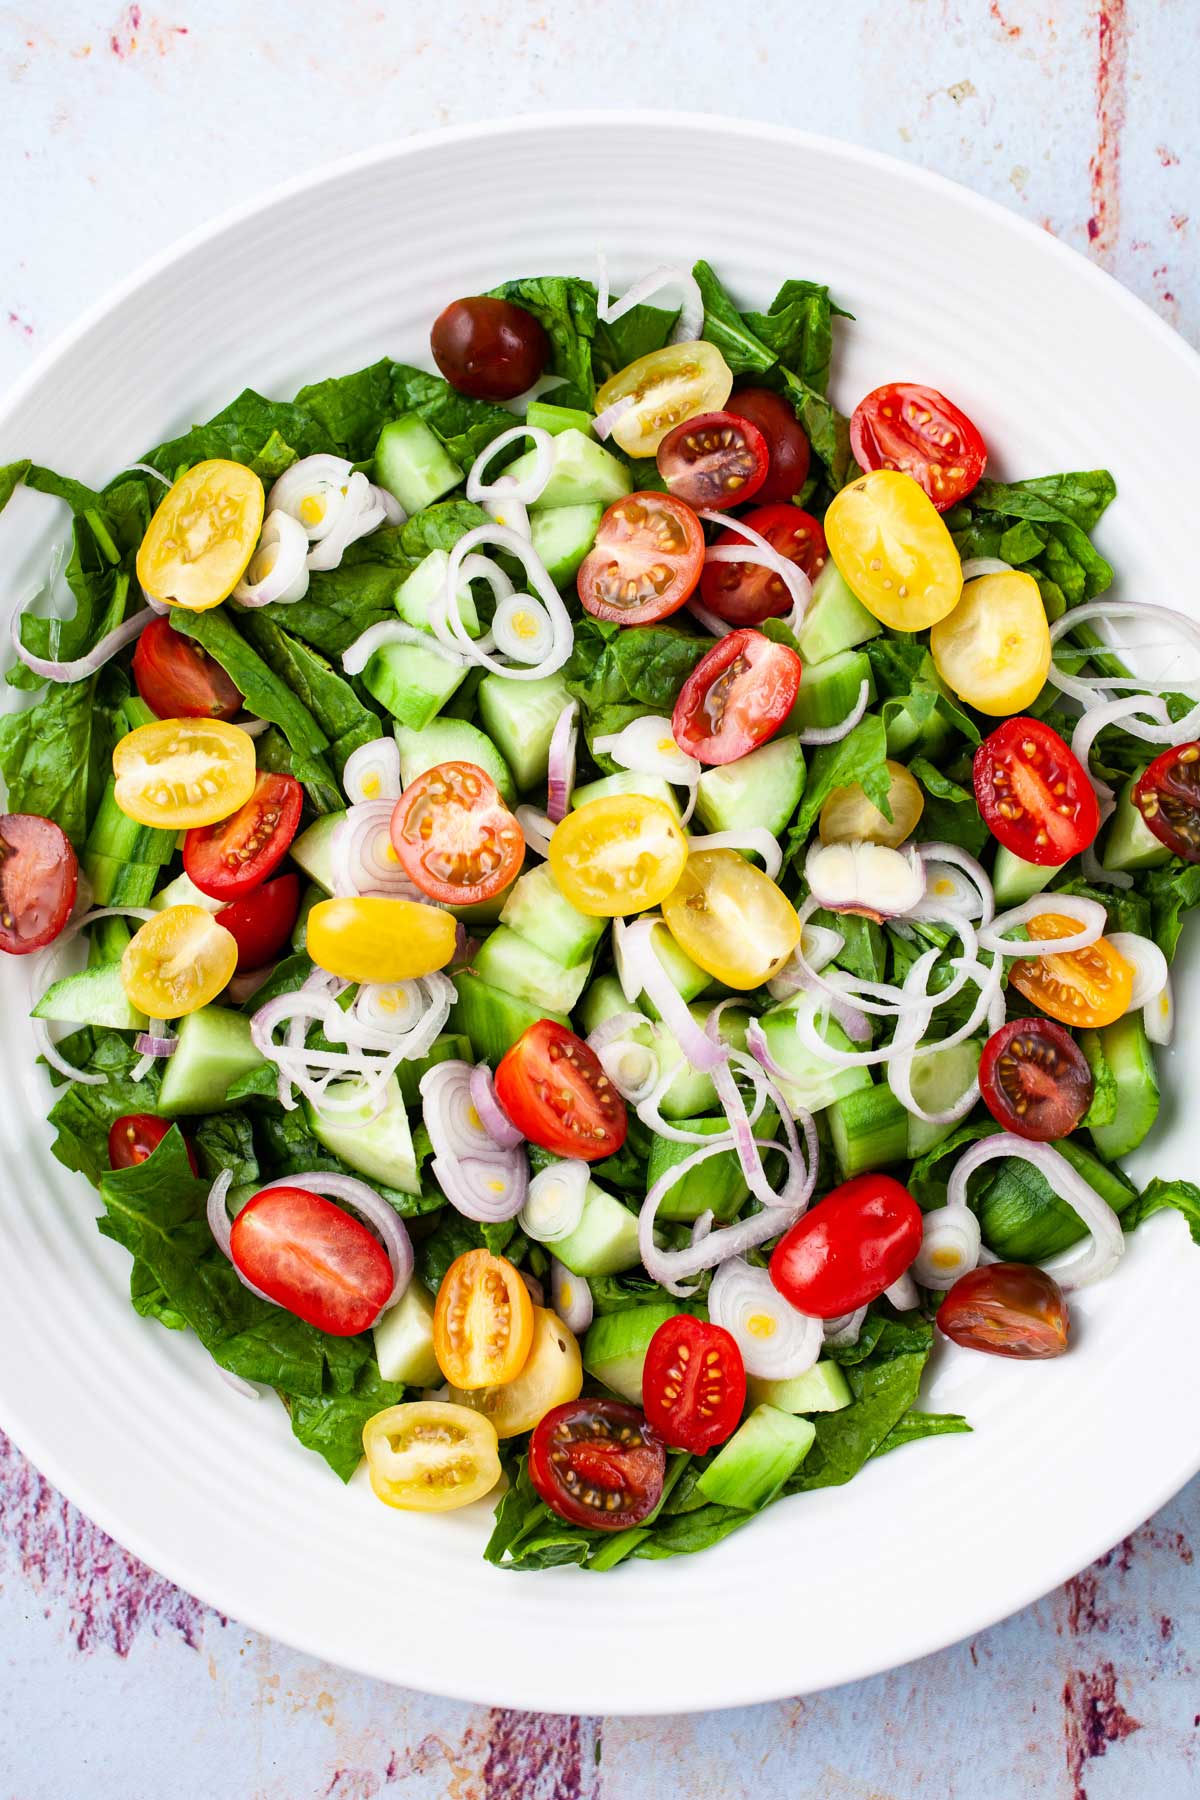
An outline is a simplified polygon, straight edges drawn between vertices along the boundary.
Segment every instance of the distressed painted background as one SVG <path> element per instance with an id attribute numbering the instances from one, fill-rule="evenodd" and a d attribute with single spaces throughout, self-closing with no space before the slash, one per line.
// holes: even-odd
<path id="1" fill-rule="evenodd" d="M 177 234 L 281 176 L 408 130 L 505 113 L 584 105 L 671 105 L 752 115 L 856 139 L 965 181 L 1087 253 L 1200 343 L 1200 191 L 1200 11 L 1195 0 L 856 0 L 763 0 L 736 7 L 714 0 L 528 0 L 369 5 L 345 0 L 171 0 L 166 8 L 62 0 L 0 9 L 0 388 L 88 301 Z M 924 1800 L 1111 1800 L 1141 1792 L 1176 1800 L 1200 1790 L 1200 1594 L 1191 1547 L 1200 1537 L 1200 1483 L 1064 1590 L 972 1642 L 877 1680 L 814 1698 L 730 1714 L 664 1720 L 555 1720 L 448 1704 L 365 1681 L 284 1650 L 214 1614 L 134 1561 L 73 1510 L 0 1437 L 0 1800 L 111 1800 L 150 1793 L 162 1800 L 675 1800 Z"/>

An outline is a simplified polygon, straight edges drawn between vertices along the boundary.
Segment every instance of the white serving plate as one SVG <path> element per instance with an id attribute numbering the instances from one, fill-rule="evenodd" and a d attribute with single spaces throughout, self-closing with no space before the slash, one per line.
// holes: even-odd
<path id="1" fill-rule="evenodd" d="M 1200 1388 L 1193 1371 L 1200 1260 L 1175 1216 L 1138 1233 L 1116 1276 L 1079 1299 L 1073 1353 L 1048 1365 L 1021 1366 L 941 1347 L 925 1404 L 968 1413 L 975 1435 L 928 1441 L 870 1465 L 850 1487 L 789 1500 L 701 1557 L 628 1565 L 612 1575 L 498 1573 L 479 1559 L 491 1509 L 429 1519 L 383 1509 L 359 1476 L 347 1489 L 291 1439 L 282 1410 L 235 1397 L 195 1341 L 139 1319 L 127 1304 L 128 1255 L 95 1233 L 93 1190 L 50 1157 L 45 1074 L 34 1066 L 22 967 L 3 969 L 0 1243 L 0 1421 L 51 1480 L 107 1531 L 182 1586 L 247 1624 L 342 1665 L 436 1693 L 531 1709 L 642 1713 L 706 1709 L 809 1691 L 874 1673 L 978 1631 L 1053 1587 L 1142 1521 L 1200 1466 Z M 885 378 L 919 379 L 945 389 L 982 428 L 1001 478 L 1107 464 L 1121 487 L 1099 541 L 1125 579 L 1118 592 L 1188 606 L 1195 531 L 1174 472 L 1191 468 L 1200 360 L 1136 299 L 1051 237 L 959 187 L 873 153 L 774 127 L 697 116 L 609 113 L 518 120 L 422 135 L 303 178 L 192 236 L 144 268 L 58 340 L 0 410 L 0 465 L 24 454 L 98 484 L 149 446 L 214 411 L 245 384 L 274 395 L 387 354 L 428 364 L 428 326 L 445 302 L 517 274 L 593 270 L 603 248 L 621 285 L 658 263 L 708 257 L 742 301 L 764 306 L 787 276 L 823 279 L 859 322 L 842 324 L 833 390 L 845 408 Z M 1180 1038 L 1165 1062 L 1165 1112 L 1138 1173 L 1195 1173 L 1200 1133 L 1187 1118 L 1185 1071 L 1196 1063 L 1200 1002 L 1193 958 L 1178 985 Z M 6 609 L 38 570 L 63 521 L 50 502 L 22 491 L 0 521 Z"/>

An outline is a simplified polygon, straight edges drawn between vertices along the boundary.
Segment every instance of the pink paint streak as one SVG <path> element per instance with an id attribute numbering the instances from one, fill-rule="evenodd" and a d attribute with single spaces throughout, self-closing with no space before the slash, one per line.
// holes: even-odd
<path id="1" fill-rule="evenodd" d="M 487 1729 L 488 1747 L 482 1773 L 483 1787 L 481 1800 L 599 1800 L 599 1773 L 596 1762 L 597 1723 L 593 1720 L 495 1709 L 490 1715 Z"/>
<path id="2" fill-rule="evenodd" d="M 1089 165 L 1091 210 L 1086 229 L 1094 258 L 1107 266 L 1117 245 L 1120 222 L 1120 176 L 1121 134 L 1124 126 L 1128 44 L 1125 0 L 1112 0 L 1098 11 L 1098 48 L 1096 86 L 1097 137 Z"/>
<path id="3" fill-rule="evenodd" d="M 7 314 L 7 323 L 28 341 L 33 338 L 34 328 L 32 323 L 26 320 L 15 311 L 10 309 Z"/>
<path id="4" fill-rule="evenodd" d="M 1077 1670 L 1066 1682 L 1062 1691 L 1065 1747 L 1068 1777 L 1072 1783 L 1072 1800 L 1088 1800 L 1083 1778 L 1089 1762 L 1106 1754 L 1110 1745 L 1121 1741 L 1141 1728 L 1141 1723 L 1127 1712 L 1116 1697 L 1116 1674 L 1112 1662 L 1103 1662 L 1091 1675 Z"/>
<path id="5" fill-rule="evenodd" d="M 185 26 L 167 25 L 152 17 L 144 17 L 141 6 L 131 3 L 123 11 L 109 39 L 109 47 L 113 55 L 125 61 L 140 48 L 153 50 L 160 56 L 166 55 L 177 38 L 188 35 L 189 28 Z"/>
<path id="6" fill-rule="evenodd" d="M 1004 36 L 1011 40 L 1019 39 L 1023 33 L 1020 25 L 1010 23 L 1003 14 L 997 0 L 990 0 L 989 9 L 990 15 L 1000 28 Z"/>

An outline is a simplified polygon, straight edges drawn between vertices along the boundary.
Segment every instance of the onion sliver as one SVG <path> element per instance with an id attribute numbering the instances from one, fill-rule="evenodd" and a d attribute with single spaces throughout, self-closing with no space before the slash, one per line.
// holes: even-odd
<path id="1" fill-rule="evenodd" d="M 799 1213 L 789 1215 L 781 1208 L 766 1208 L 749 1218 L 714 1230 L 699 1241 L 679 1250 L 660 1249 L 655 1240 L 655 1222 L 659 1207 L 672 1186 L 713 1155 L 728 1151 L 726 1139 L 713 1139 L 670 1168 L 650 1188 L 639 1214 L 638 1233 L 640 1260 L 649 1275 L 677 1297 L 686 1297 L 694 1290 L 682 1285 L 703 1271 L 780 1235 Z M 780 1146 L 765 1142 L 759 1147 L 778 1150 Z"/>
<path id="2" fill-rule="evenodd" d="M 939 1291 L 946 1291 L 964 1274 L 977 1266 L 981 1245 L 980 1227 L 975 1215 L 966 1204 L 948 1204 L 924 1214 L 922 1245 L 912 1266 L 912 1274 L 922 1286 Z"/>
<path id="3" fill-rule="evenodd" d="M 774 881 L 782 868 L 782 851 L 776 837 L 766 827 L 748 827 L 743 830 L 729 830 L 691 837 L 689 844 L 689 853 L 707 850 L 728 849 L 753 852 L 762 858 L 766 874 Z"/>
<path id="4" fill-rule="evenodd" d="M 691 1065 L 702 1072 L 710 1072 L 726 1060 L 728 1052 L 720 1042 L 712 1039 L 699 1027 L 654 950 L 653 933 L 657 927 L 666 928 L 657 916 L 643 916 L 631 924 L 614 919 L 614 947 L 617 953 L 619 975 L 626 1000 L 632 1003 L 640 993 L 645 992 Z"/>
<path id="5" fill-rule="evenodd" d="M 1107 941 L 1134 970 L 1133 990 L 1127 1011 L 1141 1010 L 1163 991 L 1169 981 L 1169 968 L 1164 953 L 1155 942 L 1137 933 L 1120 931 L 1107 934 Z"/>
<path id="6" fill-rule="evenodd" d="M 910 1274 L 906 1273 L 885 1290 L 884 1296 L 896 1310 L 904 1312 L 911 1311 L 920 1305 L 920 1296 L 915 1282 Z"/>
<path id="7" fill-rule="evenodd" d="M 84 656 L 65 662 L 39 656 L 27 649 L 21 639 L 20 626 L 25 611 L 19 608 L 12 614 L 10 621 L 10 636 L 14 651 L 21 663 L 43 679 L 59 683 L 72 683 L 90 677 L 130 643 L 134 641 L 156 615 L 156 609 L 147 606 L 110 631 Z"/>
<path id="8" fill-rule="evenodd" d="M 1074 1210 L 1091 1237 L 1081 1250 L 1071 1249 L 1045 1266 L 1063 1288 L 1084 1286 L 1110 1273 L 1124 1252 L 1125 1242 L 1119 1218 L 1114 1211 L 1051 1144 L 1023 1139 L 1011 1133 L 1000 1133 L 984 1139 L 965 1150 L 953 1167 L 947 1189 L 947 1205 L 965 1207 L 968 1181 L 973 1172 L 991 1159 L 1011 1157 L 1027 1162 L 1039 1170 L 1057 1196 Z"/>
<path id="9" fill-rule="evenodd" d="M 671 343 L 692 342 L 699 338 L 704 323 L 704 303 L 699 285 L 692 271 L 682 266 L 660 265 L 634 283 L 619 300 L 610 300 L 607 259 L 602 255 L 598 258 L 597 315 L 603 323 L 612 324 L 635 307 L 668 289 L 681 293 L 680 311 L 670 336 Z"/>
<path id="10" fill-rule="evenodd" d="M 594 1301 L 588 1281 L 569 1270 L 556 1259 L 552 1257 L 550 1271 L 550 1305 L 562 1321 L 577 1337 L 582 1335 L 592 1323 L 594 1312 Z"/>
<path id="11" fill-rule="evenodd" d="M 334 896 L 349 897 L 371 896 L 409 899 L 428 905 L 429 899 L 412 881 L 398 860 L 390 835 L 390 824 L 394 803 L 389 797 L 362 801 L 351 805 L 335 826 L 330 845 Z"/>
<path id="12" fill-rule="evenodd" d="M 1169 1046 L 1174 1036 L 1174 1005 L 1172 984 L 1169 975 L 1167 981 L 1160 991 L 1143 1009 L 1144 1024 L 1147 1036 L 1152 1043 L 1161 1046 Z"/>
<path id="13" fill-rule="evenodd" d="M 517 807 L 514 815 L 520 827 L 527 847 L 543 857 L 548 856 L 551 837 L 556 823 L 545 813 L 526 802 Z"/>
<path id="14" fill-rule="evenodd" d="M 868 1309 L 865 1305 L 855 1311 L 824 1322 L 824 1342 L 826 1347 L 833 1349 L 850 1347 L 857 1343 Z"/>
<path id="15" fill-rule="evenodd" d="M 343 787 L 351 805 L 374 801 L 394 802 L 402 795 L 399 748 L 394 737 L 384 735 L 358 747 L 346 760 L 342 776 Z"/>
<path id="16" fill-rule="evenodd" d="M 904 851 L 865 841 L 854 841 L 812 845 L 807 852 L 804 871 L 815 902 L 828 910 L 861 912 L 877 918 L 902 916 L 922 900 L 926 887 L 925 866 L 913 848 Z"/>
<path id="17" fill-rule="evenodd" d="M 1009 573 L 1013 566 L 999 558 L 989 557 L 978 557 L 965 560 L 961 569 L 963 582 L 971 581 L 985 575 Z"/>
<path id="18" fill-rule="evenodd" d="M 822 746 L 841 741 L 852 731 L 866 713 L 870 697 L 870 684 L 865 678 L 860 684 L 858 697 L 848 713 L 837 724 L 827 727 L 806 727 L 796 735 L 801 744 L 812 746 Z"/>
<path id="19" fill-rule="evenodd" d="M 707 522 L 740 535 L 749 547 L 746 551 L 737 545 L 711 546 L 705 552 L 705 563 L 745 563 L 763 567 L 776 575 L 787 589 L 793 604 L 793 630 L 798 625 L 811 601 L 813 584 L 801 568 L 774 548 L 764 536 L 740 518 L 717 511 L 701 509 L 698 515 Z"/>
<path id="20" fill-rule="evenodd" d="M 274 603 L 295 603 L 306 595 L 310 583 L 307 562 L 309 540 L 303 525 L 289 513 L 278 508 L 267 514 L 257 546 L 243 576 L 233 591 L 233 598 L 241 605 L 255 608 Z"/>
<path id="21" fill-rule="evenodd" d="M 771 1282 L 767 1269 L 753 1267 L 739 1257 L 726 1260 L 715 1273 L 708 1295 L 709 1319 L 729 1332 L 736 1341 L 747 1373 L 766 1380 L 789 1379 L 805 1373 L 817 1363 L 824 1340 L 822 1320 L 794 1309 Z"/>
<path id="22" fill-rule="evenodd" d="M 548 751 L 547 818 L 553 824 L 559 823 L 567 815 L 575 782 L 579 708 L 577 700 L 572 700 L 563 710 L 556 721 L 551 737 Z"/>
<path id="23" fill-rule="evenodd" d="M 496 1145 L 502 1149 L 513 1149 L 524 1140 L 524 1135 L 512 1122 L 502 1108 L 496 1095 L 491 1071 L 486 1062 L 478 1065 L 471 1072 L 469 1087 L 471 1099 L 486 1131 Z"/>
<path id="24" fill-rule="evenodd" d="M 978 932 L 979 944 L 982 949 L 1008 957 L 1024 958 L 1067 953 L 1089 947 L 1103 935 L 1107 921 L 1107 910 L 1101 903 L 1082 896 L 1053 894 L 1038 896 L 998 916 Z M 1005 935 L 1016 928 L 1027 926 L 1035 917 L 1056 913 L 1079 921 L 1079 931 L 1060 938 L 1013 941 Z"/>
<path id="25" fill-rule="evenodd" d="M 518 1220 L 526 1235 L 543 1244 L 554 1244 L 570 1236 L 577 1228 L 583 1215 L 590 1175 L 589 1165 L 580 1159 L 568 1159 L 546 1166 L 530 1181 L 527 1195 Z"/>
<path id="26" fill-rule="evenodd" d="M 495 610 L 492 626 L 492 634 L 497 651 L 520 664 L 542 664 L 553 652 L 555 641 L 554 625 L 541 602 L 524 593 L 515 592 L 500 601 Z"/>
<path id="27" fill-rule="evenodd" d="M 409 625 L 401 620 L 384 620 L 370 627 L 353 642 L 342 655 L 342 667 L 346 673 L 354 675 L 361 674 L 373 654 L 383 646 L 395 642 L 421 646 L 426 651 L 441 655 L 453 664 L 461 667 L 467 659 L 456 650 L 447 647 L 433 638 L 430 633 Z"/>
<path id="28" fill-rule="evenodd" d="M 498 1147 L 475 1107 L 471 1091 L 472 1065 L 452 1059 L 427 1070 L 420 1083 L 424 1121 L 434 1149 L 433 1174 L 452 1205 L 466 1217 L 479 1222 L 502 1222 L 518 1215 L 525 1201 L 530 1179 L 525 1151 L 518 1146 Z"/>
<path id="29" fill-rule="evenodd" d="M 524 424 L 520 424 L 502 432 L 488 444 L 476 459 L 467 476 L 466 497 L 477 504 L 513 499 L 526 506 L 533 504 L 541 497 L 554 469 L 557 448 L 553 435 L 549 431 Z M 484 479 L 485 471 L 498 452 L 516 443 L 524 444 L 526 440 L 531 442 L 534 452 L 534 465 L 529 475 L 522 482 L 505 475 L 491 484 Z M 508 484 L 501 488 L 500 481 Z"/>
<path id="30" fill-rule="evenodd" d="M 575 635 L 568 612 L 544 565 L 531 543 L 509 527 L 492 523 L 469 530 L 455 544 L 449 556 L 444 584 L 431 603 L 430 620 L 436 640 L 444 647 L 497 674 L 515 680 L 541 679 L 558 670 L 570 655 Z M 476 553 L 484 547 L 506 551 L 523 566 L 531 591 L 541 600 L 551 623 L 553 643 L 550 653 L 535 665 L 516 667 L 499 662 L 487 652 L 487 639 L 475 641 L 469 635 L 459 612 L 458 593 L 462 581 L 486 573 L 480 564 L 489 565 L 511 590 L 511 585 L 498 566 Z"/>
<path id="31" fill-rule="evenodd" d="M 657 776 L 673 784 L 693 788 L 701 776 L 702 766 L 698 760 L 680 749 L 673 736 L 672 720 L 660 715 L 650 715 L 633 721 L 620 732 L 597 736 L 592 741 L 593 751 L 608 755 L 621 766 L 643 774 Z"/>

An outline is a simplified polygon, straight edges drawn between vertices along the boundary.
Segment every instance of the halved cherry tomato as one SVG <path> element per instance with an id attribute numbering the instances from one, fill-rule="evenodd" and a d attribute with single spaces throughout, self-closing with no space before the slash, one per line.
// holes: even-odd
<path id="1" fill-rule="evenodd" d="M 149 1159 L 171 1129 L 173 1122 L 151 1114 L 141 1113 L 117 1117 L 111 1126 L 108 1138 L 108 1152 L 111 1167 L 116 1170 L 137 1166 Z M 184 1145 L 192 1173 L 198 1177 L 199 1171 L 193 1145 L 185 1137 Z"/>
<path id="2" fill-rule="evenodd" d="M 766 440 L 769 459 L 768 471 L 757 497 L 761 503 L 792 501 L 803 487 L 808 474 L 810 459 L 809 441 L 790 404 L 780 395 L 769 389 L 748 387 L 737 390 L 726 404 L 725 410 L 756 425 Z"/>
<path id="3" fill-rule="evenodd" d="M 129 1001 L 152 1019 L 174 1019 L 195 1012 L 215 999 L 235 972 L 238 952 L 235 938 L 209 912 L 197 905 L 185 904 L 166 908 L 141 926 L 123 952 L 120 978 Z"/>
<path id="4" fill-rule="evenodd" d="M 453 957 L 456 940 L 455 920 L 447 911 L 394 897 L 336 897 L 316 903 L 306 918 L 306 949 L 317 966 L 346 980 L 358 982 L 392 982 L 419 977 L 444 967 Z"/>
<path id="5" fill-rule="evenodd" d="M 722 1327 L 682 1313 L 665 1321 L 655 1332 L 647 1349 L 643 1371 L 643 1402 L 647 1420 L 667 1443 L 700 1455 L 727 1439 L 738 1424 L 746 1398 L 746 1375 L 741 1353 L 733 1336 Z"/>
<path id="6" fill-rule="evenodd" d="M 680 609 L 697 587 L 703 565 L 704 539 L 700 522 L 688 507 L 670 495 L 639 491 L 611 505 L 602 518 L 594 546 L 580 566 L 576 580 L 578 596 L 584 611 L 599 619 L 624 625 L 648 624 L 666 617 Z"/>
<path id="7" fill-rule="evenodd" d="M 549 859 L 558 887 L 575 907 L 591 916 L 615 917 L 640 912 L 659 904 L 680 878 L 687 855 L 687 842 L 676 815 L 665 802 L 642 795 L 612 795 L 589 801 L 566 816 L 556 827 L 550 841 Z"/>
<path id="8" fill-rule="evenodd" d="M 979 1079 L 981 1095 L 990 1112 L 1005 1129 L 1029 1140 L 1047 1141 L 1065 1136 L 1077 1126 L 1091 1104 L 1095 1078 L 1079 1045 L 1062 1026 L 1047 1019 L 1010 1019 L 990 1037 L 980 1058 Z"/>
<path id="9" fill-rule="evenodd" d="M 382 1502 L 401 1511 L 444 1512 L 466 1506 L 493 1490 L 501 1475 L 496 1432 L 487 1419 L 465 1407 L 443 1402 L 423 1401 L 396 1405 L 372 1416 L 363 1428 L 363 1445 L 371 1488 Z"/>
<path id="10" fill-rule="evenodd" d="M 795 909 L 774 881 L 733 849 L 693 851 L 675 888 L 662 901 L 663 917 L 672 936 L 688 956 L 723 985 L 746 990 L 757 988 L 777 974 L 801 938 L 801 925 Z"/>
<path id="11" fill-rule="evenodd" d="M 702 602 L 721 618 L 736 625 L 756 625 L 771 617 L 783 616 L 791 610 L 793 597 L 779 573 L 750 562 L 706 562 L 701 577 Z M 775 504 L 758 508 L 743 516 L 746 525 L 763 536 L 775 551 L 797 565 L 812 581 L 828 560 L 826 539 L 820 522 L 808 513 L 792 505 Z M 736 531 L 728 528 L 717 537 L 715 548 L 745 547 L 747 541 Z"/>
<path id="12" fill-rule="evenodd" d="M 119 808 L 138 823 L 176 830 L 218 823 L 236 812 L 253 795 L 256 777 L 254 740 L 239 727 L 224 721 L 185 718 L 155 721 L 127 733 L 114 748 L 115 799 Z"/>
<path id="13" fill-rule="evenodd" d="M 1200 743 L 1187 743 L 1166 750 L 1153 760 L 1134 785 L 1133 802 L 1150 831 L 1174 854 L 1190 862 L 1200 862 Z"/>
<path id="14" fill-rule="evenodd" d="M 523 1367 L 514 1379 L 503 1384 L 471 1389 L 450 1386 L 450 1401 L 482 1413 L 491 1423 L 501 1439 L 529 1432 L 550 1409 L 578 1397 L 582 1387 L 583 1373 L 579 1344 L 571 1331 L 551 1310 L 535 1306 L 532 1344 Z"/>
<path id="15" fill-rule="evenodd" d="M 872 803 L 859 783 L 833 789 L 823 805 L 819 817 L 819 835 L 822 843 L 867 841 L 895 848 L 903 844 L 916 828 L 924 809 L 924 792 L 904 764 L 889 760 L 885 764 L 890 778 L 887 798 L 891 816 L 890 820 Z"/>
<path id="16" fill-rule="evenodd" d="M 41 815 L 10 813 L 0 815 L 0 950 L 11 955 L 24 955 L 36 951 L 56 938 L 69 919 L 77 895 L 78 863 L 70 840 L 57 824 Z"/>
<path id="17" fill-rule="evenodd" d="M 939 675 L 960 698 L 983 713 L 998 715 L 1018 713 L 1033 703 L 1043 686 L 1052 660 L 1049 624 L 1038 585 L 1031 575 L 1017 569 L 978 577 L 964 585 L 957 606 L 931 628 L 930 649 Z"/>
<path id="18" fill-rule="evenodd" d="M 528 1028 L 500 1061 L 495 1074 L 495 1092 L 503 1109 L 528 1140 L 559 1156 L 593 1162 L 615 1153 L 625 1141 L 628 1126 L 625 1102 L 606 1075 L 596 1053 L 576 1035 L 555 1022 L 543 1019 Z"/>
<path id="19" fill-rule="evenodd" d="M 744 503 L 759 491 L 767 475 L 768 455 L 766 440 L 756 425 L 729 412 L 711 412 L 692 417 L 674 428 L 660 443 L 656 458 L 658 470 L 673 496 L 694 508 L 720 508 Z"/>
<path id="20" fill-rule="evenodd" d="M 622 1530 L 640 1523 L 655 1509 L 661 1497 L 665 1472 L 665 1445 L 638 1408 L 607 1399 L 579 1399 L 554 1408 L 537 1425 L 530 1440 L 528 1470 L 534 1487 L 549 1508 L 567 1521 L 600 1530 Z"/>
<path id="21" fill-rule="evenodd" d="M 664 438 L 675 426 L 698 415 L 723 409 L 732 387 L 732 375 L 719 350 L 707 341 L 692 341 L 669 345 L 635 360 L 604 383 L 595 396 L 596 414 L 609 410 L 618 400 L 630 403 L 614 418 L 611 435 L 622 450 L 634 457 L 654 456 Z"/>
<path id="22" fill-rule="evenodd" d="M 204 717 L 232 720 L 243 710 L 244 698 L 221 665 L 195 641 L 176 631 L 166 617 L 153 618 L 141 633 L 133 657 L 132 672 L 140 696 L 159 718 Z"/>
<path id="23" fill-rule="evenodd" d="M 296 778 L 283 773 L 259 772 L 250 798 L 235 812 L 218 823 L 188 830 L 183 847 L 184 869 L 196 887 L 214 899 L 233 900 L 249 894 L 272 874 L 287 852 L 299 826 L 304 792 Z"/>
<path id="24" fill-rule="evenodd" d="M 239 1271 L 279 1305 L 320 1330 L 336 1336 L 352 1336 L 372 1326 L 393 1290 L 394 1276 L 386 1250 L 365 1226 L 331 1201 L 300 1187 L 283 1186 L 262 1189 L 237 1213 L 230 1230 L 230 1257 Z"/>
<path id="25" fill-rule="evenodd" d="M 392 844 L 407 875 L 421 891 L 442 904 L 469 905 L 488 900 L 508 886 L 519 873 L 525 856 L 525 842 L 518 822 L 503 803 L 493 780 L 477 765 L 464 761 L 450 761 L 431 767 L 408 785 L 392 812 L 390 831 Z"/>
<path id="26" fill-rule="evenodd" d="M 1098 802 L 1088 774 L 1063 739 L 1042 721 L 1019 716 L 1007 721 L 981 743 L 973 758 L 973 784 L 980 811 L 991 832 L 1005 848 L 1025 860 L 1044 866 L 1058 866 L 1083 851 L 1095 840 L 1100 823 Z"/>
<path id="27" fill-rule="evenodd" d="M 899 631 L 917 631 L 933 625 L 956 606 L 962 590 L 961 563 L 950 532 L 922 488 L 909 475 L 881 468 L 845 486 L 832 500 L 825 514 L 824 527 L 832 559 L 856 597 L 882 623 Z"/>
<path id="28" fill-rule="evenodd" d="M 542 324 L 532 313 L 515 303 L 495 296 L 475 296 L 454 301 L 437 316 L 429 337 L 433 358 L 443 376 L 458 392 L 483 400 L 508 401 L 525 392 L 539 377 L 550 355 L 550 343 Z"/>
<path id="29" fill-rule="evenodd" d="M 1068 1348 L 1070 1322 L 1068 1303 L 1058 1284 L 1042 1268 L 1016 1263 L 994 1263 L 980 1265 L 959 1278 L 943 1299 L 936 1316 L 937 1326 L 948 1338 L 964 1347 L 1014 1359 L 1043 1359 L 1063 1354 Z"/>
<path id="30" fill-rule="evenodd" d="M 1016 960 L 1009 965 L 1009 981 L 1026 999 L 1063 1024 L 1090 1029 L 1111 1024 L 1128 1010 L 1133 988 L 1134 969 L 1103 936 L 1083 949 Z M 1031 918 L 1026 925 L 1031 940 L 1044 940 L 1075 936 L 1079 930 L 1078 919 L 1050 912 Z"/>
<path id="31" fill-rule="evenodd" d="M 246 466 L 223 458 L 198 463 L 175 482 L 156 510 L 137 553 L 136 566 L 139 582 L 148 597 L 198 611 L 210 609 L 226 599 L 243 575 L 256 546 L 263 519 L 265 498 L 262 480 Z"/>
<path id="32" fill-rule="evenodd" d="M 684 682 L 672 715 L 672 731 L 678 747 L 710 767 L 735 761 L 771 737 L 791 712 L 800 684 L 802 664 L 795 652 L 751 629 L 731 631 L 708 652 Z"/>
<path id="33" fill-rule="evenodd" d="M 936 389 L 913 383 L 891 383 L 874 390 L 859 403 L 850 421 L 850 443 L 856 462 L 865 470 L 901 470 L 921 485 L 939 511 L 948 510 L 973 489 L 984 473 L 988 455 L 982 438 L 972 421 Z"/>
<path id="34" fill-rule="evenodd" d="M 299 912 L 300 890 L 298 876 L 290 873 L 266 883 L 251 893 L 223 908 L 215 915 L 219 923 L 234 936 L 237 946 L 237 973 L 260 969 L 277 958 L 289 938 Z"/>
<path id="35" fill-rule="evenodd" d="M 854 1177 L 833 1190 L 785 1233 L 770 1258 L 769 1275 L 777 1290 L 797 1309 L 827 1320 L 852 1311 L 876 1299 L 906 1271 L 921 1248 L 923 1232 L 922 1213 L 910 1194 L 895 1178 L 881 1173 L 868 1173 Z"/>
<path id="36" fill-rule="evenodd" d="M 534 1315 L 529 1292 L 518 1270 L 508 1260 L 481 1248 L 464 1253 L 453 1261 L 440 1282 L 434 1310 L 434 1353 L 443 1375 L 456 1389 L 488 1388 L 517 1380 L 529 1355 L 534 1336 Z"/>

